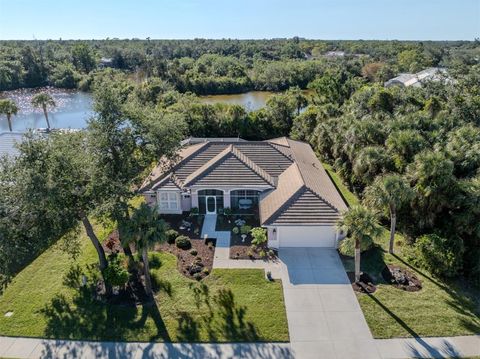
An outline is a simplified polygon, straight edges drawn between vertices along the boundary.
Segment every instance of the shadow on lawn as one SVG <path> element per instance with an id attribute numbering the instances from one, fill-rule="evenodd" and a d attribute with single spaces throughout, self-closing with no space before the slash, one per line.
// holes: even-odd
<path id="1" fill-rule="evenodd" d="M 189 313 L 181 312 L 178 320 L 177 335 L 178 341 L 191 342 L 201 342 L 200 331 L 204 328 L 208 334 L 208 338 L 210 342 L 226 341 L 229 342 L 255 342 L 260 340 L 257 329 L 254 324 L 245 320 L 246 308 L 238 305 L 235 301 L 234 295 L 231 290 L 221 289 L 213 296 L 211 296 L 208 286 L 204 284 L 197 285 L 199 286 L 192 285 L 191 288 L 193 292 L 197 309 L 204 307 L 207 312 L 196 321 Z M 218 333 L 222 334 L 221 338 L 218 337 Z"/>
<path id="2" fill-rule="evenodd" d="M 107 340 L 126 340 L 130 332 L 143 329 L 149 316 L 155 324 L 156 332 L 150 339 L 166 341 L 170 340 L 156 303 L 147 303 L 139 307 L 110 305 L 102 303 L 94 299 L 89 288 L 81 287 L 71 300 L 62 295 L 58 295 L 41 311 L 47 320 L 45 335 L 51 338 L 74 339 Z"/>
<path id="3" fill-rule="evenodd" d="M 373 301 L 402 327 L 404 330 L 410 334 L 419 346 L 412 343 L 407 344 L 410 354 L 414 357 L 422 357 L 427 354 L 433 358 L 448 357 L 459 357 L 460 353 L 452 344 L 447 341 L 443 341 L 440 347 L 434 348 L 423 339 L 410 327 L 375 296 L 375 294 L 367 294 L 369 298 Z M 446 292 L 452 299 L 447 303 L 461 314 L 470 317 L 475 313 L 475 305 L 474 300 L 458 293 L 458 292 L 434 279 L 398 256 L 394 254 L 392 256 L 408 268 L 414 271 Z M 384 257 L 385 251 L 378 247 L 371 250 L 370 255 L 366 261 L 364 270 L 370 273 L 370 271 L 381 278 L 381 274 L 377 273 L 385 267 Z M 476 323 L 462 318 L 461 322 L 465 329 L 476 333 L 480 333 L 480 320 Z M 382 277 L 381 281 L 385 283 Z"/>
<path id="4" fill-rule="evenodd" d="M 445 284 L 441 283 L 404 260 L 395 254 L 393 256 L 399 261 L 431 282 L 446 292 L 451 297 L 447 302 L 453 309 L 463 316 L 473 318 L 469 321 L 463 318 L 460 319 L 462 326 L 473 333 L 480 333 L 480 302 L 477 297 L 476 299 L 474 294 L 468 293 L 464 291 L 453 288 Z"/>

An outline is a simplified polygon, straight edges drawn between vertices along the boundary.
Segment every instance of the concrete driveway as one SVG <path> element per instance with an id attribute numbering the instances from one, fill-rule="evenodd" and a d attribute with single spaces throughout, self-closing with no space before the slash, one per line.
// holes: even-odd
<path id="1" fill-rule="evenodd" d="M 293 352 L 296 358 L 362 358 L 375 359 L 380 357 L 370 331 L 336 250 L 323 248 L 282 248 L 278 253 L 283 264 L 282 277 L 290 337 Z"/>

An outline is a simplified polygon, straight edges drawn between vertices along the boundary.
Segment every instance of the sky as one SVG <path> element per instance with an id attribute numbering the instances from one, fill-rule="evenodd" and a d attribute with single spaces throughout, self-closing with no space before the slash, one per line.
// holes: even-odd
<path id="1" fill-rule="evenodd" d="M 60 39 L 147 38 L 160 39 L 219 38 L 234 38 L 245 39 L 299 37 L 316 39 L 457 40 L 472 40 L 480 36 L 480 0 L 244 0 L 238 1 L 226 0 L 0 0 L 0 39 Z"/>

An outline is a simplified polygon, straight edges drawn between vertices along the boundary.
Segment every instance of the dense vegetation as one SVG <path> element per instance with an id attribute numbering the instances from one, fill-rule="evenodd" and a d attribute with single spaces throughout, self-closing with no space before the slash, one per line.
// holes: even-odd
<path id="1" fill-rule="evenodd" d="M 31 138 L 22 145 L 20 158 L 16 162 L 2 161 L 0 172 L 0 272 L 6 280 L 25 263 L 63 235 L 76 229 L 88 215 L 120 223 L 128 218 L 128 201 L 134 194 L 131 184 L 138 184 L 156 158 L 173 153 L 180 138 L 185 136 L 214 137 L 240 137 L 256 140 L 286 135 L 309 142 L 322 159 L 334 168 L 353 191 L 387 223 L 392 219 L 392 207 L 376 199 L 376 189 L 385 191 L 387 180 L 393 183 L 401 201 L 393 201 L 398 228 L 411 245 L 412 259 L 441 277 L 464 275 L 477 280 L 480 276 L 480 69 L 478 63 L 479 43 L 327 42 L 294 39 L 269 41 L 167 41 L 113 40 L 82 42 L 1 42 L 0 87 L 7 88 L 53 84 L 52 75 L 60 62 L 71 73 L 76 85 L 94 91 L 96 114 L 86 131 L 68 137 Z M 287 90 L 271 97 L 263 109 L 247 113 L 241 106 L 221 104 L 213 105 L 201 103 L 195 94 L 245 91 L 253 89 Z M 384 88 L 380 83 L 399 71 L 416 71 L 431 65 L 448 66 L 451 82 L 429 82 L 420 88 Z M 326 50 L 343 50 L 353 55 L 338 59 L 323 58 Z M 99 56 L 110 56 L 114 69 L 97 69 Z M 301 89 L 307 87 L 311 90 L 308 96 Z M 63 141 L 74 143 L 70 150 Z M 12 63 L 21 66 L 12 72 Z"/>
<path id="2" fill-rule="evenodd" d="M 26 87 L 36 87 L 48 85 L 65 88 L 91 89 L 94 76 L 106 66 L 131 74 L 136 81 L 154 77 L 167 82 L 180 92 L 190 91 L 199 94 L 236 93 L 251 90 L 284 90 L 291 86 L 305 87 L 328 68 L 332 59 L 327 53 L 333 50 L 346 52 L 345 61 L 358 60 L 358 72 L 364 64 L 364 75 L 371 80 L 384 81 L 400 72 L 418 71 L 429 66 L 463 67 L 471 65 L 480 53 L 477 42 L 409 42 L 387 41 L 322 41 L 295 38 L 272 40 L 149 40 L 127 40 L 65 41 L 61 40 L 39 41 L 0 41 L 0 91 Z"/>

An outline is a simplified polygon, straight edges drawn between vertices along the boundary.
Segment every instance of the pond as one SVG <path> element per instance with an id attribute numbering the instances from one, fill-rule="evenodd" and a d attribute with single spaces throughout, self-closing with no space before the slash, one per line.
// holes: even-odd
<path id="1" fill-rule="evenodd" d="M 274 93 L 267 91 L 250 91 L 250 92 L 238 94 L 217 95 L 205 96 L 201 96 L 200 99 L 202 102 L 210 104 L 221 103 L 234 104 L 243 106 L 248 112 L 257 110 L 265 106 L 267 101 Z"/>
<path id="2" fill-rule="evenodd" d="M 49 87 L 44 88 L 30 89 L 22 89 L 11 91 L 0 92 L 0 98 L 9 98 L 15 101 L 19 109 L 18 115 L 12 117 L 12 123 L 13 131 L 19 132 L 23 132 L 30 129 L 46 128 L 46 122 L 44 116 L 43 111 L 32 107 L 31 100 L 34 95 L 40 92 L 47 92 L 52 96 L 57 106 L 49 110 L 49 119 L 52 128 L 77 129 L 85 128 L 87 125 L 87 120 L 92 114 L 93 99 L 90 93 L 73 90 L 58 89 Z M 267 101 L 274 93 L 266 91 L 251 91 L 246 93 L 238 94 L 219 95 L 203 96 L 199 97 L 201 102 L 209 104 L 222 103 L 242 105 L 248 111 L 254 111 L 264 107 Z M 0 132 L 4 132 L 8 131 L 8 124 L 4 114 L 0 118 Z"/>
<path id="3" fill-rule="evenodd" d="M 43 111 L 32 107 L 31 100 L 36 93 L 43 92 L 47 92 L 52 96 L 57 106 L 48 110 L 51 127 L 56 128 L 85 128 L 88 120 L 92 113 L 92 105 L 93 101 L 91 95 L 88 93 L 72 90 L 58 89 L 47 87 L 46 88 L 28 89 L 22 89 L 11 91 L 0 92 L 0 98 L 9 98 L 15 101 L 20 110 L 16 116 L 12 116 L 12 123 L 13 131 L 19 132 L 23 132 L 31 128 L 45 128 L 47 127 Z M 0 132 L 8 131 L 8 124 L 4 114 L 0 118 Z"/>

